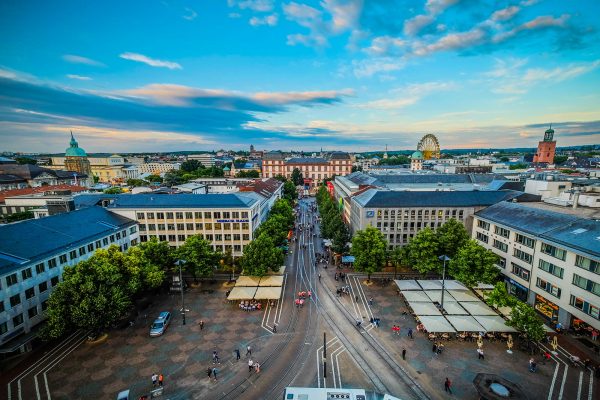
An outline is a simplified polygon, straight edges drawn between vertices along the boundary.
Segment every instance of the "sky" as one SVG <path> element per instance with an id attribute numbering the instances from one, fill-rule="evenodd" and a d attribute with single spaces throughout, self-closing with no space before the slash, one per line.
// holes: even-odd
<path id="1" fill-rule="evenodd" d="M 90 152 L 202 151 L 220 149 L 247 149 L 251 143 L 258 149 L 363 151 L 415 149 L 421 136 L 435 133 L 442 148 L 535 147 L 551 122 L 559 146 L 600 144 L 600 0 L 344 0 L 296 1 L 255 0 L 73 1 L 0 1 L 0 151 L 63 152 L 73 131 L 81 147 Z"/>

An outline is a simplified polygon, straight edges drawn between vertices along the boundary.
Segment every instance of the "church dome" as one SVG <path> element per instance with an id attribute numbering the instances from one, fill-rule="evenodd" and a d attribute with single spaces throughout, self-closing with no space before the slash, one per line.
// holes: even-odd
<path id="1" fill-rule="evenodd" d="M 87 157 L 87 155 L 84 149 L 80 148 L 79 149 L 78 143 L 74 138 L 72 133 L 71 132 L 71 137 L 70 146 L 65 151 L 65 156 L 68 157 Z"/>
<path id="2" fill-rule="evenodd" d="M 416 151 L 412 153 L 411 158 L 414 159 L 423 159 L 423 155 L 421 151 Z"/>

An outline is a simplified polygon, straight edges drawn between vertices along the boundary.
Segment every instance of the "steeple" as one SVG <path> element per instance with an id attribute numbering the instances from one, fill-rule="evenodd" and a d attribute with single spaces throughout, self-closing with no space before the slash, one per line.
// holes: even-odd
<path id="1" fill-rule="evenodd" d="M 549 142 L 553 141 L 554 130 L 552 128 L 552 124 L 550 124 L 549 129 L 548 128 L 545 132 L 544 139 L 545 142 Z"/>
<path id="2" fill-rule="evenodd" d="M 386 143 L 385 150 L 385 151 L 383 155 L 383 158 L 386 159 L 388 158 L 388 152 L 387 154 L 388 148 L 387 144 Z"/>

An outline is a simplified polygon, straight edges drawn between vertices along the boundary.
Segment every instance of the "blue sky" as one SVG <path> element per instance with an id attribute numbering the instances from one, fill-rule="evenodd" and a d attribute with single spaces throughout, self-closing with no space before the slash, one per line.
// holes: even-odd
<path id="1" fill-rule="evenodd" d="M 265 0 L 153 1 L 18 1 L 0 2 L 0 150 L 64 152 L 71 129 L 88 152 L 116 152 L 233 149 L 247 148 L 251 143 L 260 149 L 338 149 L 360 151 L 383 149 L 414 149 L 421 135 L 436 133 L 443 148 L 510 147 L 535 146 L 548 123 L 553 123 L 559 145 L 600 144 L 600 2 L 592 0 L 566 1 L 418 0 L 328 0 L 301 2 Z"/>

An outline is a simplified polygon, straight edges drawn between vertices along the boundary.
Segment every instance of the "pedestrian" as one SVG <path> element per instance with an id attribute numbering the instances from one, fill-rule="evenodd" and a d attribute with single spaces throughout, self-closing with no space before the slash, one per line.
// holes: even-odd
<path id="1" fill-rule="evenodd" d="M 409 328 L 408 333 L 408 338 L 409 336 L 412 340 L 413 338 L 413 332 L 412 328 Z"/>
<path id="2" fill-rule="evenodd" d="M 402 350 L 402 359 L 405 360 L 406 354 L 406 350 L 404 347 Z"/>
<path id="3" fill-rule="evenodd" d="M 597 341 L 597 340 L 599 333 L 596 329 L 592 330 L 591 336 L 593 341 Z"/>
<path id="4" fill-rule="evenodd" d="M 273 333 L 277 333 L 277 323 L 274 323 L 272 331 Z"/>
<path id="5" fill-rule="evenodd" d="M 155 373 L 151 376 L 153 387 L 156 387 L 158 379 L 158 375 Z"/>
<path id="6" fill-rule="evenodd" d="M 544 352 L 543 364 L 545 365 L 545 363 L 551 359 L 551 354 L 547 351 Z"/>
<path id="7" fill-rule="evenodd" d="M 433 353 L 437 353 L 437 343 L 434 342 L 432 347 L 432 351 Z"/>
<path id="8" fill-rule="evenodd" d="M 251 357 L 252 353 L 252 350 L 250 345 L 247 346 L 247 351 L 246 356 L 250 355 Z"/>
<path id="9" fill-rule="evenodd" d="M 321 276 L 320 272 L 318 276 L 319 280 L 320 282 L 321 280 Z"/>
<path id="10" fill-rule="evenodd" d="M 252 372 L 254 363 L 253 362 L 251 358 L 248 362 L 249 372 Z"/>
<path id="11" fill-rule="evenodd" d="M 210 367 L 208 367 L 206 373 L 207 371 L 207 375 L 209 379 L 210 381 L 211 379 L 211 377 L 213 369 Z"/>
<path id="12" fill-rule="evenodd" d="M 373 304 L 373 299 L 371 296 L 369 299 L 369 305 L 372 306 Z"/>
<path id="13" fill-rule="evenodd" d="M 158 378 L 158 383 L 161 388 L 163 386 L 163 382 L 164 378 L 163 374 L 160 374 Z"/>
<path id="14" fill-rule="evenodd" d="M 213 364 L 219 363 L 220 365 L 220 359 L 216 350 L 214 351 L 213 352 Z"/>
<path id="15" fill-rule="evenodd" d="M 256 374 L 260 373 L 260 364 L 257 362 L 255 362 L 254 365 L 255 373 L 258 373 Z"/>
<path id="16" fill-rule="evenodd" d="M 236 356 L 236 360 L 239 361 L 240 359 L 241 358 L 239 349 L 236 348 L 235 350 Z"/>
<path id="17" fill-rule="evenodd" d="M 478 359 L 484 359 L 484 353 L 482 349 L 480 348 L 477 349 L 478 355 Z"/>
<path id="18" fill-rule="evenodd" d="M 217 374 L 218 370 L 217 368 L 213 368 L 212 371 L 215 381 L 217 381 Z"/>
<path id="19" fill-rule="evenodd" d="M 448 377 L 446 377 L 446 379 L 444 383 L 445 391 L 451 394 L 452 394 L 451 386 L 452 384 Z"/>
<path id="20" fill-rule="evenodd" d="M 200 320 L 199 325 L 200 325 L 200 329 L 203 330 L 204 324 L 203 320 Z"/>

